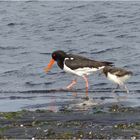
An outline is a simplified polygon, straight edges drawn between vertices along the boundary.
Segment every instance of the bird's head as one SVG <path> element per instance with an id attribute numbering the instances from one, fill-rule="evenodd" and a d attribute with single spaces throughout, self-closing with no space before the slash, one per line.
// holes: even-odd
<path id="1" fill-rule="evenodd" d="M 49 63 L 47 67 L 44 69 L 46 73 L 51 69 L 55 61 L 57 62 L 62 61 L 63 62 L 67 55 L 64 51 L 58 50 L 56 52 L 55 50 L 52 54 L 52 58 Z"/>
<path id="2" fill-rule="evenodd" d="M 52 59 L 54 59 L 56 61 L 61 61 L 59 60 L 64 61 L 65 57 L 67 56 L 65 52 L 60 50 L 53 52 L 52 55 Z"/>

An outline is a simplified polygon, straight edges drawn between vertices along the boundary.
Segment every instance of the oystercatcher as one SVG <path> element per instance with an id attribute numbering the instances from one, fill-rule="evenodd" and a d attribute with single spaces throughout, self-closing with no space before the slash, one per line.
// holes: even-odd
<path id="1" fill-rule="evenodd" d="M 127 87 L 124 83 L 125 81 L 129 79 L 132 75 L 133 73 L 130 71 L 125 70 L 125 69 L 114 67 L 107 66 L 103 68 L 103 72 L 108 79 L 116 83 L 117 83 L 117 87 L 111 92 L 115 92 L 115 89 L 119 88 L 120 86 L 120 88 L 122 87 L 127 91 L 125 92 L 129 93 L 129 91 Z"/>
<path id="2" fill-rule="evenodd" d="M 82 56 L 72 54 L 68 54 L 63 51 L 59 50 L 58 50 L 52 53 L 52 59 L 51 59 L 49 64 L 48 65 L 45 69 L 45 72 L 48 72 L 52 67 L 55 61 L 57 62 L 58 66 L 66 72 L 74 74 L 78 76 L 84 77 L 82 78 L 85 80 L 86 84 L 86 97 L 88 97 L 88 80 L 86 76 L 94 72 L 95 71 L 101 70 L 102 69 L 106 66 L 112 66 L 113 63 L 111 62 L 102 61 L 102 62 L 89 59 Z M 67 89 L 69 89 L 74 85 L 77 83 L 76 79 L 72 81 L 67 87 Z"/>

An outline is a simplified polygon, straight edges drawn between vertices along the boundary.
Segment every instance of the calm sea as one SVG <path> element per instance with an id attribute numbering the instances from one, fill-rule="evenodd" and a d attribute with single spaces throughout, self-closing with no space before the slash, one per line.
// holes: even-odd
<path id="1" fill-rule="evenodd" d="M 49 74 L 45 74 L 43 70 L 50 60 L 52 52 L 59 49 L 63 50 L 67 52 L 82 55 L 97 60 L 113 61 L 117 67 L 122 67 L 132 71 L 134 74 L 127 84 L 130 91 L 128 95 L 121 91 L 117 93 L 121 96 L 125 95 L 128 98 L 124 100 L 132 105 L 139 105 L 140 93 L 140 13 L 139 15 L 140 7 L 140 2 L 110 2 L 112 1 L 104 2 L 73 2 L 75 1 L 67 2 L 43 2 L 24 1 L 20 2 L 0 2 L 0 111 L 13 111 L 23 109 L 32 109 L 43 108 L 47 109 L 56 105 L 57 107 L 72 101 L 77 100 L 72 94 L 71 92 L 61 92 L 60 88 L 64 88 L 75 77 L 65 73 L 55 65 Z M 92 98 L 99 99 L 104 98 L 104 102 L 114 102 L 114 96 L 111 92 L 112 88 L 116 86 L 109 81 L 102 75 L 95 73 L 89 77 L 90 89 L 89 93 Z M 78 96 L 84 96 L 85 84 L 82 78 L 78 78 L 78 83 L 75 89 L 78 89 Z M 57 89 L 57 93 L 53 91 Z"/>

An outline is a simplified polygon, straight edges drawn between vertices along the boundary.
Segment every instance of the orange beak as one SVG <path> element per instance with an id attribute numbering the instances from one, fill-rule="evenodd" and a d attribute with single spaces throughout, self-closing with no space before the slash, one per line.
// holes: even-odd
<path id="1" fill-rule="evenodd" d="M 46 73 L 51 69 L 55 61 L 54 59 L 51 59 L 48 65 L 44 70 Z"/>

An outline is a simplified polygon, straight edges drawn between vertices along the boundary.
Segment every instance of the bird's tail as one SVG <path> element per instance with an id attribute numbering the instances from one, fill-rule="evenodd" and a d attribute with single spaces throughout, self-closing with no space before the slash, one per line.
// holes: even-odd
<path id="1" fill-rule="evenodd" d="M 132 76 L 133 74 L 133 72 L 132 71 L 128 71 L 128 75 Z"/>

